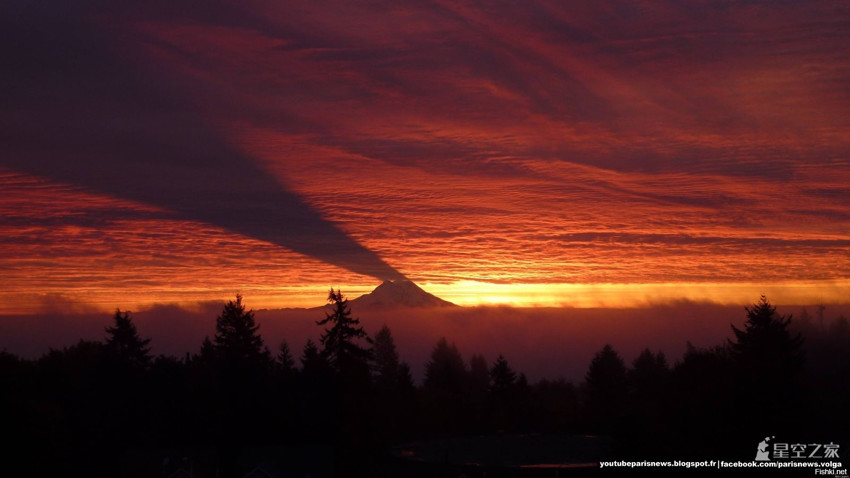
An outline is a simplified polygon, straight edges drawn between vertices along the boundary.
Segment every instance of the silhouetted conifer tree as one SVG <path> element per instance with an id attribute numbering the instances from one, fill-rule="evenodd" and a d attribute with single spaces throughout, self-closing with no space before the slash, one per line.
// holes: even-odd
<path id="1" fill-rule="evenodd" d="M 781 427 L 797 426 L 804 398 L 802 393 L 801 374 L 804 362 L 802 351 L 803 337 L 799 334 L 793 334 L 788 330 L 792 317 L 778 314 L 765 296 L 761 296 L 758 303 L 746 308 L 747 319 L 742 330 L 732 325 L 735 340 L 729 340 L 729 345 L 736 368 L 736 388 L 740 403 L 750 405 L 739 411 L 741 423 L 751 429 L 753 433 L 766 427 L 779 431 Z M 768 433 L 767 429 L 756 433 Z"/>
<path id="2" fill-rule="evenodd" d="M 333 371 L 327 359 L 319 350 L 315 343 L 309 338 L 304 346 L 301 358 L 300 382 L 305 389 L 304 392 L 317 395 L 324 401 L 327 397 L 321 396 L 330 392 L 330 388 L 332 385 Z"/>
<path id="3" fill-rule="evenodd" d="M 668 422 L 672 429 L 674 440 L 670 442 L 671 448 L 677 452 L 687 453 L 689 457 L 704 456 L 709 453 L 726 453 L 744 445 L 737 442 L 739 435 L 730 435 L 729 430 L 740 431 L 735 415 L 735 365 L 730 356 L 729 348 L 721 346 L 705 349 L 698 349 L 688 342 L 684 357 L 673 369 L 669 403 Z M 738 405 L 747 410 L 753 410 L 753 404 L 743 402 Z M 701 454 L 694 453 L 694 450 L 702 450 Z M 743 437 L 744 442 L 750 438 Z"/>
<path id="4" fill-rule="evenodd" d="M 803 341 L 801 334 L 792 335 L 787 329 L 793 317 L 777 314 L 775 307 L 771 305 L 765 296 L 761 296 L 759 303 L 747 308 L 747 320 L 743 330 L 731 325 L 736 340 L 728 340 L 736 362 L 749 373 L 759 376 L 769 375 L 774 376 L 786 376 L 796 374 L 803 365 L 802 345 Z"/>
<path id="5" fill-rule="evenodd" d="M 326 313 L 326 318 L 317 322 L 317 325 L 331 325 L 325 329 L 320 338 L 323 348 L 322 355 L 327 358 L 329 365 L 347 379 L 351 378 L 355 375 L 368 374 L 368 366 L 372 351 L 360 345 L 358 341 L 373 342 L 360 324 L 359 319 L 351 318 L 351 312 L 348 306 L 348 301 L 339 290 L 335 291 L 331 289 L 328 296 L 328 301 L 333 307 L 332 313 Z"/>
<path id="6" fill-rule="evenodd" d="M 255 322 L 253 310 L 247 310 L 242 302 L 242 294 L 236 294 L 236 301 L 229 301 L 224 307 L 222 313 L 216 318 L 216 333 L 213 340 L 213 349 L 218 358 L 228 362 L 249 362 L 257 364 L 263 364 L 269 361 L 269 351 L 264 347 L 263 338 L 258 334 L 259 326 Z"/>
<path id="7" fill-rule="evenodd" d="M 113 409 L 103 411 L 111 414 L 110 420 L 113 426 L 113 437 L 126 433 L 133 439 L 138 438 L 138 433 L 132 434 L 131 430 L 137 431 L 145 421 L 142 415 L 147 405 L 144 395 L 148 391 L 143 383 L 144 375 L 149 371 L 152 360 L 149 353 L 149 339 L 141 339 L 130 317 L 130 313 L 116 310 L 114 317 L 114 326 L 105 328 L 107 336 L 103 349 L 109 359 L 104 365 L 104 382 L 109 383 Z"/>
<path id="8" fill-rule="evenodd" d="M 474 426 L 480 429 L 484 429 L 488 428 L 492 421 L 492 411 L 485 406 L 489 400 L 490 385 L 491 381 L 489 364 L 484 356 L 480 354 L 473 354 L 469 360 L 469 369 L 467 381 L 466 391 L 469 395 L 469 399 L 471 403 L 470 417 L 474 423 Z"/>
<path id="9" fill-rule="evenodd" d="M 632 433 L 632 438 L 638 448 L 636 452 L 649 452 L 655 455 L 664 451 L 668 433 L 666 421 L 666 413 L 670 400 L 668 396 L 669 391 L 670 373 L 666 358 L 662 352 L 654 353 L 647 348 L 632 362 L 632 367 L 628 372 L 628 379 L 630 387 L 630 410 L 632 414 L 628 432 Z"/>
<path id="10" fill-rule="evenodd" d="M 215 355 L 215 347 L 209 337 L 210 336 L 205 336 L 200 348 L 198 356 L 196 357 L 205 362 L 210 362 L 214 359 Z"/>
<path id="11" fill-rule="evenodd" d="M 373 348 L 375 367 L 375 383 L 380 387 L 387 389 L 394 389 L 399 382 L 400 376 L 400 367 L 399 356 L 390 330 L 387 325 L 384 325 L 376 334 L 374 339 Z"/>
<path id="12" fill-rule="evenodd" d="M 374 373 L 375 393 L 370 401 L 374 411 L 372 418 L 372 426 L 377 440 L 385 445 L 389 444 L 396 440 L 410 428 L 416 414 L 411 412 L 415 391 L 408 365 L 400 361 L 391 331 L 385 324 L 375 335 L 373 347 L 374 357 Z"/>
<path id="13" fill-rule="evenodd" d="M 398 388 L 402 393 L 408 397 L 410 397 L 416 392 L 412 376 L 411 369 L 408 363 L 402 361 L 399 366 Z"/>
<path id="14" fill-rule="evenodd" d="M 610 344 L 606 344 L 601 351 L 597 352 L 592 360 L 585 378 L 587 384 L 591 393 L 602 397 L 614 395 L 624 395 L 626 384 L 626 368 L 623 360 Z"/>
<path id="15" fill-rule="evenodd" d="M 201 364 L 200 370 L 207 382 L 200 388 L 215 395 L 202 398 L 211 412 L 212 420 L 203 426 L 210 428 L 209 432 L 221 460 L 220 464 L 225 474 L 234 474 L 237 466 L 236 457 L 246 448 L 261 442 L 275 432 L 273 424 L 267 418 L 272 415 L 271 409 L 277 405 L 272 398 L 274 388 L 270 373 L 273 369 L 270 351 L 265 347 L 252 311 L 245 308 L 241 294 L 237 294 L 235 301 L 227 301 L 216 321 L 216 332 L 212 341 L 212 361 Z"/>
<path id="16" fill-rule="evenodd" d="M 593 358 L 585 377 L 588 395 L 587 400 L 588 416 L 604 431 L 611 432 L 621 425 L 622 419 L 625 414 L 625 398 L 627 390 L 626 368 L 623 360 L 610 344 L 606 344 Z"/>
<path id="17" fill-rule="evenodd" d="M 300 361 L 302 365 L 302 373 L 306 375 L 311 375 L 317 373 L 324 373 L 329 368 L 329 364 L 319 351 L 315 343 L 310 339 L 308 339 L 304 347 Z"/>
<path id="18" fill-rule="evenodd" d="M 424 411 L 423 425 L 435 432 L 452 434 L 467 431 L 475 422 L 479 421 L 478 415 L 483 412 L 482 407 L 476 407 L 471 404 L 469 395 L 468 370 L 460 353 L 454 344 L 449 344 L 446 338 L 440 338 L 433 350 L 429 361 L 425 367 L 425 373 L 422 402 Z"/>
<path id="19" fill-rule="evenodd" d="M 459 393 L 463 391 L 468 374 L 462 357 L 455 344 L 449 344 L 446 338 L 441 338 L 436 345 L 432 352 L 430 360 L 426 365 L 424 386 L 429 389 L 435 389 Z"/>
<path id="20" fill-rule="evenodd" d="M 664 384 L 670 371 L 665 355 L 660 351 L 656 354 L 647 348 L 642 351 L 637 358 L 633 361 L 631 370 L 628 371 L 629 382 L 638 396 L 643 397 L 658 394 L 664 388 Z"/>
<path id="21" fill-rule="evenodd" d="M 107 333 L 106 346 L 108 350 L 120 359 L 128 363 L 142 367 L 148 366 L 151 361 L 149 344 L 151 339 L 141 339 L 137 332 L 137 330 L 130 317 L 130 313 L 126 311 L 123 313 L 118 309 L 113 317 L 114 326 L 104 328 Z"/>
<path id="22" fill-rule="evenodd" d="M 337 413 L 342 418 L 334 432 L 334 465 L 341 475 L 352 475 L 363 465 L 375 437 L 376 430 L 370 426 L 370 416 L 372 397 L 370 391 L 371 385 L 370 362 L 372 358 L 372 351 L 360 343 L 372 344 L 371 340 L 357 319 L 352 317 L 347 300 L 340 291 L 331 289 L 328 296 L 328 301 L 332 306 L 332 310 L 322 321 L 317 321 L 317 325 L 327 326 L 321 336 L 322 354 L 336 374 L 339 397 L 327 413 L 332 414 Z"/>
<path id="23" fill-rule="evenodd" d="M 277 358 L 277 362 L 282 373 L 286 376 L 294 374 L 296 370 L 294 361 L 287 343 L 284 339 L 280 344 Z"/>
<path id="24" fill-rule="evenodd" d="M 292 432 L 304 426 L 300 421 L 304 419 L 303 400 L 298 380 L 298 370 L 295 365 L 295 361 L 286 340 L 281 340 L 275 362 L 275 377 L 273 391 L 273 395 L 270 419 L 274 421 L 275 433 L 278 440 Z"/>
<path id="25" fill-rule="evenodd" d="M 530 413 L 529 406 L 530 389 L 524 373 L 518 376 L 516 372 L 512 370 L 504 356 L 500 354 L 489 371 L 490 379 L 489 408 L 491 415 L 490 425 L 502 430 L 517 431 L 522 428 L 529 426 Z"/>
<path id="26" fill-rule="evenodd" d="M 506 359 L 500 354 L 490 370 L 490 389 L 492 393 L 499 394 L 507 393 L 515 387 L 517 377 L 515 372 L 510 368 Z"/>

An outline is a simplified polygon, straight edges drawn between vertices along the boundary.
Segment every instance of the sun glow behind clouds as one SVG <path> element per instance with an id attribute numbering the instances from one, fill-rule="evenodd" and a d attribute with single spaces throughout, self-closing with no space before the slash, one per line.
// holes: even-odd
<path id="1" fill-rule="evenodd" d="M 453 283 L 420 283 L 424 290 L 460 306 L 548 307 L 629 309 L 670 304 L 684 301 L 725 305 L 745 305 L 752 302 L 765 293 L 773 303 L 781 305 L 846 304 L 850 295 L 850 281 L 814 281 L 777 283 L 769 285 L 750 283 L 578 284 L 510 284 L 475 281 L 461 281 Z M 117 308 L 136 311 L 147 310 L 156 304 L 177 304 L 188 307 L 231 299 L 236 292 L 243 293 L 253 309 L 310 308 L 324 305 L 329 287 L 339 288 L 350 300 L 370 292 L 377 283 L 316 283 L 297 286 L 271 286 L 255 283 L 246 283 L 234 290 L 214 279 L 209 286 L 194 288 L 177 282 L 173 288 L 146 286 L 129 287 L 125 290 L 100 286 L 79 286 L 69 285 L 54 292 L 35 294 L 22 291 L 0 291 L 0 301 L 7 305 L 0 309 L 0 314 L 109 312 Z"/>
<path id="2" fill-rule="evenodd" d="M 424 284 L 424 289 L 456 304 L 466 306 L 489 305 L 505 305 L 519 307 L 627 308 L 642 307 L 680 301 L 707 302 L 726 305 L 748 304 L 762 294 L 766 294 L 776 304 L 789 304 L 846 303 L 850 292 L 850 280 L 836 281 L 789 281 L 770 284 L 746 283 L 688 283 L 622 284 L 604 283 L 592 284 L 498 284 L 475 281 L 464 281 L 448 284 Z"/>

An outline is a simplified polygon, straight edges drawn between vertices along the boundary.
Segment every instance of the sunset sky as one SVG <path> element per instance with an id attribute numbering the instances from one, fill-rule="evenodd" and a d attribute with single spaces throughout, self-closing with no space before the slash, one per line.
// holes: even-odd
<path id="1" fill-rule="evenodd" d="M 255 308 L 320 306 L 332 285 L 355 297 L 387 279 L 409 278 L 430 292 L 459 304 L 631 307 L 681 299 L 748 304 L 764 293 L 780 304 L 847 303 L 850 299 L 850 3 L 839 1 L 438 1 L 40 2 L 10 0 L 0 7 L 0 314 L 141 308 L 154 303 L 188 304 L 230 298 L 239 290 Z"/>

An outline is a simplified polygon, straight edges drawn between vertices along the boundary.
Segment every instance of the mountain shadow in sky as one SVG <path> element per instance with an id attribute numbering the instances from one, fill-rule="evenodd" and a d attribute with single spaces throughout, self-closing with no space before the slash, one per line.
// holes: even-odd
<path id="1" fill-rule="evenodd" d="M 211 111 L 223 108 L 222 100 L 214 89 L 188 77 L 130 61 L 140 47 L 138 38 L 119 28 L 109 28 L 108 18 L 140 21 L 135 10 L 121 4 L 11 1 L 0 6 L 0 52 L 6 65 L 0 71 L 4 102 L 0 110 L 0 166 L 66 183 L 74 184 L 100 193 L 157 206 L 177 218 L 207 223 L 256 239 L 266 241 L 353 272 L 381 279 L 401 279 L 405 276 L 324 217 L 297 194 L 287 190 L 253 158 L 231 146 L 221 134 Z"/>

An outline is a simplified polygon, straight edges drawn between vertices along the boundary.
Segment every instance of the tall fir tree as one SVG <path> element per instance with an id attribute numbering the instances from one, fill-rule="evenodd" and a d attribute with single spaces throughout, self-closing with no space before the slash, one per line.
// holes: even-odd
<path id="1" fill-rule="evenodd" d="M 332 368 L 345 377 L 356 374 L 368 373 L 369 365 L 372 355 L 371 350 L 361 345 L 361 341 L 371 345 L 371 339 L 360 324 L 359 318 L 352 318 L 347 300 L 339 290 L 335 291 L 332 287 L 328 296 L 328 301 L 333 307 L 332 312 L 326 314 L 326 318 L 316 322 L 321 326 L 328 326 L 321 335 L 322 353 Z"/>
<path id="2" fill-rule="evenodd" d="M 610 344 L 606 344 L 600 351 L 596 353 L 585 376 L 585 380 L 591 394 L 597 394 L 599 399 L 605 396 L 614 396 L 621 397 L 625 394 L 627 369 L 623 360 Z"/>
<path id="3" fill-rule="evenodd" d="M 300 360 L 302 365 L 302 371 L 307 372 L 315 365 L 319 364 L 321 362 L 326 362 L 322 357 L 315 343 L 310 339 L 308 339 L 304 346 Z"/>
<path id="4" fill-rule="evenodd" d="M 501 353 L 497 358 L 489 372 L 490 376 L 490 391 L 495 394 L 502 394 L 511 390 L 516 385 L 517 376 L 515 372 L 510 368 L 508 362 Z"/>
<path id="5" fill-rule="evenodd" d="M 258 331 L 260 326 L 255 323 L 253 310 L 247 310 L 242 301 L 242 295 L 237 293 L 235 301 L 229 301 L 224 307 L 221 314 L 216 318 L 216 331 L 213 341 L 214 352 L 218 358 L 227 362 L 245 362 L 264 363 L 270 361 L 270 354 L 264 346 L 264 342 Z"/>
<path id="6" fill-rule="evenodd" d="M 735 337 L 729 343 L 734 357 L 740 366 L 744 367 L 754 374 L 772 373 L 777 370 L 779 375 L 796 374 L 802 366 L 803 362 L 802 345 L 804 340 L 800 334 L 792 334 L 788 329 L 793 316 L 784 316 L 776 312 L 776 307 L 770 304 L 766 296 L 762 295 L 758 303 L 746 308 L 747 318 L 743 330 L 731 325 Z"/>
<path id="7" fill-rule="evenodd" d="M 739 424 L 753 431 L 777 427 L 792 429 L 801 425 L 807 418 L 800 415 L 806 399 L 802 382 L 804 359 L 802 349 L 803 339 L 800 334 L 793 334 L 788 330 L 793 317 L 778 314 L 775 308 L 763 294 L 758 303 L 746 308 L 747 318 L 743 330 L 731 325 L 734 336 L 728 343 L 735 366 L 735 391 L 738 403 L 749 405 L 739 412 Z"/>
<path id="8" fill-rule="evenodd" d="M 462 356 L 454 343 L 449 344 L 446 337 L 440 338 L 432 351 L 430 361 L 426 364 L 424 384 L 426 389 L 439 390 L 455 393 L 464 392 L 468 383 L 468 373 Z"/>
<path id="9" fill-rule="evenodd" d="M 122 312 L 118 308 L 113 316 L 114 326 L 105 328 L 107 335 L 106 344 L 107 350 L 114 354 L 120 359 L 135 365 L 145 367 L 149 365 L 151 361 L 149 344 L 151 339 L 142 339 L 138 334 L 135 324 L 132 322 L 129 311 Z"/>
<path id="10" fill-rule="evenodd" d="M 384 388 L 391 389 L 395 387 L 399 380 L 400 370 L 399 356 L 394 341 L 391 331 L 387 325 L 384 325 L 375 335 L 373 347 L 375 367 L 375 383 Z"/>
<path id="11" fill-rule="evenodd" d="M 606 344 L 593 358 L 585 376 L 585 381 L 588 396 L 585 404 L 587 415 L 600 430 L 610 432 L 622 425 L 622 418 L 625 414 L 627 386 L 627 370 L 623 360 L 610 344 Z"/>
<path id="12" fill-rule="evenodd" d="M 646 394 L 660 393 L 664 385 L 664 381 L 668 378 L 670 371 L 665 355 L 660 351 L 656 354 L 646 347 L 632 363 L 632 367 L 628 372 L 629 383 L 634 393 L 640 396 Z"/>
<path id="13" fill-rule="evenodd" d="M 296 370 L 294 361 L 287 343 L 284 339 L 279 346 L 279 351 L 277 357 L 277 361 L 281 371 L 285 375 L 290 375 L 295 373 Z"/>

